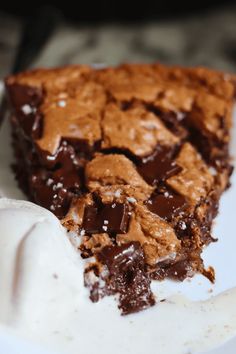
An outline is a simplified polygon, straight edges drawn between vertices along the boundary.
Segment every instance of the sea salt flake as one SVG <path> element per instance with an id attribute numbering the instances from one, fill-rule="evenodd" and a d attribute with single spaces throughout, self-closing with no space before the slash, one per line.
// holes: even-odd
<path id="1" fill-rule="evenodd" d="M 217 174 L 217 170 L 213 167 L 209 167 L 209 170 L 212 176 L 216 176 Z"/>
<path id="2" fill-rule="evenodd" d="M 185 222 L 181 221 L 179 222 L 179 226 L 181 230 L 185 230 L 187 227 Z"/>
<path id="3" fill-rule="evenodd" d="M 66 106 L 66 101 L 62 100 L 61 100 L 60 101 L 59 100 L 57 104 L 59 107 L 63 107 L 62 108 Z"/>
<path id="4" fill-rule="evenodd" d="M 109 196 L 113 196 L 114 193 L 110 191 L 106 191 L 105 193 L 104 191 L 104 195 Z"/>
<path id="5" fill-rule="evenodd" d="M 26 115 L 28 115 L 32 113 L 34 112 L 32 111 L 34 111 L 30 105 L 26 104 L 21 107 L 22 112 Z"/>
<path id="6" fill-rule="evenodd" d="M 80 231 L 80 236 L 84 236 L 85 235 L 85 231 L 86 230 L 82 229 Z"/>
<path id="7" fill-rule="evenodd" d="M 119 189 L 115 191 L 114 195 L 117 199 L 118 198 L 121 196 L 121 190 Z"/>
<path id="8" fill-rule="evenodd" d="M 107 231 L 108 227 L 106 226 L 102 226 L 102 229 L 105 231 Z"/>
<path id="9" fill-rule="evenodd" d="M 180 121 L 184 119 L 185 118 L 185 114 L 182 112 L 176 112 L 176 116 L 178 121 Z"/>
<path id="10" fill-rule="evenodd" d="M 107 225 L 108 225 L 109 221 L 108 220 L 104 220 L 104 224 Z"/>
<path id="11" fill-rule="evenodd" d="M 138 201 L 134 198 L 132 197 L 128 197 L 126 198 L 128 202 L 132 203 L 136 203 Z"/>
<path id="12" fill-rule="evenodd" d="M 53 183 L 53 179 L 49 178 L 46 183 L 47 186 L 49 186 Z"/>

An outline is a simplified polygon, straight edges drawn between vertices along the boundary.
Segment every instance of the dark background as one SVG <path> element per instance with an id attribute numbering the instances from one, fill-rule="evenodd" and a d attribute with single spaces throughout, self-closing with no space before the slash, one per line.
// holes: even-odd
<path id="1" fill-rule="evenodd" d="M 165 17 L 172 18 L 179 15 L 187 15 L 215 8 L 235 2 L 231 0 L 179 0 L 148 0 L 140 1 L 118 0 L 111 0 L 87 1 L 89 0 L 77 1 L 72 3 L 65 1 L 61 4 L 57 1 L 53 1 L 44 3 L 35 1 L 25 3 L 21 1 L 5 1 L 1 0 L 0 9 L 8 13 L 23 17 L 27 17 L 37 12 L 39 8 L 47 6 L 50 12 L 50 8 L 54 8 L 67 19 L 80 23 L 91 22 L 97 23 L 107 21 L 135 21 L 151 19 L 156 19 Z"/>
<path id="2" fill-rule="evenodd" d="M 165 64 L 191 66 L 205 66 L 231 72 L 236 72 L 236 0 L 138 0 L 134 1 L 124 0 L 100 0 L 95 1 L 81 0 L 74 2 L 65 1 L 61 3 L 54 1 L 49 2 L 0 0 L 0 79 L 10 72 L 16 72 L 35 67 L 51 67 L 72 64 L 118 65 L 123 62 L 161 62 Z"/>

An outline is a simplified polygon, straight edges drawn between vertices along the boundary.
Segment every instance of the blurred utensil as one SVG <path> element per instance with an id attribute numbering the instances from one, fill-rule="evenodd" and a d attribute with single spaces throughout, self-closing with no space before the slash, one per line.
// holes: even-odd
<path id="1" fill-rule="evenodd" d="M 58 23 L 61 16 L 60 12 L 56 8 L 49 6 L 43 6 L 36 10 L 34 15 L 28 18 L 25 22 L 23 26 L 21 38 L 18 47 L 12 68 L 12 73 L 16 73 L 31 67 L 36 57 L 37 57 L 52 34 Z"/>
<path id="2" fill-rule="evenodd" d="M 56 8 L 49 6 L 43 6 L 38 9 L 36 9 L 34 14 L 30 17 L 26 19 L 25 23 L 23 25 L 21 37 L 19 43 L 10 73 L 14 74 L 21 71 L 25 70 L 31 67 L 33 63 L 36 58 L 40 53 L 44 46 L 47 42 L 55 29 L 57 27 L 58 23 L 61 18 L 61 14 Z M 0 102 L 0 123 L 6 112 L 6 98 L 3 93 Z"/>

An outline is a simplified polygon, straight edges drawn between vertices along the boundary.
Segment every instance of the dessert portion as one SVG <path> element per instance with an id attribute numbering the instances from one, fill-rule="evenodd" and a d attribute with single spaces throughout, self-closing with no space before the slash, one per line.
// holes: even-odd
<path id="1" fill-rule="evenodd" d="M 129 314 L 154 305 L 155 299 L 150 287 L 152 279 L 160 280 L 170 278 L 181 281 L 199 272 L 214 281 L 214 268 L 205 269 L 201 256 L 202 248 L 214 240 L 211 235 L 212 222 L 217 213 L 219 198 L 228 185 L 232 169 L 229 153 L 230 130 L 232 123 L 232 111 L 235 94 L 235 82 L 232 76 L 202 68 L 187 69 L 154 64 L 150 65 L 123 65 L 119 67 L 96 70 L 86 66 L 72 66 L 56 69 L 38 69 L 6 78 L 6 85 L 11 113 L 12 137 L 16 160 L 14 170 L 20 186 L 30 200 L 52 211 L 67 229 L 77 235 L 71 240 L 88 261 L 84 275 L 85 286 L 89 288 L 91 301 L 97 301 L 105 295 L 118 294 L 119 304 L 122 314 Z"/>

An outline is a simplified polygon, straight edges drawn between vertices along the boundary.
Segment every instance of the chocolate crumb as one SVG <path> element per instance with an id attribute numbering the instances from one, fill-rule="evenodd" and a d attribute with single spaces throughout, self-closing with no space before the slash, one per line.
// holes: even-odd
<path id="1" fill-rule="evenodd" d="M 129 215 L 129 210 L 127 204 L 117 203 L 111 204 L 97 204 L 86 206 L 84 213 L 82 228 L 84 229 L 87 234 L 100 233 L 104 232 L 111 233 L 126 233 L 127 231 L 130 216 Z"/>

